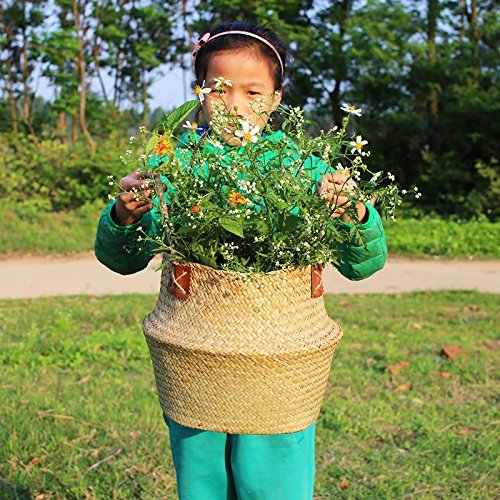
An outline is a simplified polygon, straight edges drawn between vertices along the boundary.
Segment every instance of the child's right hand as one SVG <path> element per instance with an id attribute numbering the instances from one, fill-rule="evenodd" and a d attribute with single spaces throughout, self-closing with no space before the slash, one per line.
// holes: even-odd
<path id="1" fill-rule="evenodd" d="M 143 214 L 149 211 L 153 208 L 153 204 L 148 200 L 139 198 L 150 198 L 151 192 L 149 187 L 153 181 L 151 172 L 143 172 L 139 169 L 131 172 L 120 180 L 118 184 L 122 192 L 118 196 L 113 210 L 111 215 L 115 223 L 121 226 L 129 225 L 137 222 L 141 218 Z"/>

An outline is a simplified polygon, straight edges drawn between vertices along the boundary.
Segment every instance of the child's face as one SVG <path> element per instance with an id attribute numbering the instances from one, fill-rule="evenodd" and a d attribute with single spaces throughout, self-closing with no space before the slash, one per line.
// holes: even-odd
<path id="1" fill-rule="evenodd" d="M 252 50 L 240 50 L 215 53 L 211 56 L 205 80 L 205 86 L 215 90 L 206 95 L 203 107 L 203 116 L 209 124 L 214 116 L 215 107 L 223 106 L 223 101 L 231 112 L 231 116 L 243 118 L 254 126 L 264 127 L 269 119 L 267 115 L 274 111 L 281 101 L 281 92 L 275 93 L 275 85 L 268 60 Z M 222 134 L 224 141 L 231 145 L 238 145 L 242 140 L 234 135 L 234 130 Z M 216 83 L 215 78 L 221 77 L 232 82 L 232 86 L 224 85 L 222 93 L 216 92 L 215 87 Z"/>

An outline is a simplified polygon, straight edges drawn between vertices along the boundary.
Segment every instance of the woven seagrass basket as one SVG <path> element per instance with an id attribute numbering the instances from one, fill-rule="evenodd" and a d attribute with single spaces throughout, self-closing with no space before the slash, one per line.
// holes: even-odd
<path id="1" fill-rule="evenodd" d="M 161 407 L 168 417 L 186 427 L 237 434 L 275 434 L 296 432 L 308 427 L 319 414 L 334 351 L 342 336 L 342 329 L 326 315 L 317 267 L 300 267 L 248 277 L 237 273 L 218 270 L 198 264 L 171 264 L 162 271 L 161 287 L 156 307 L 144 320 L 143 328 L 150 351 Z"/>

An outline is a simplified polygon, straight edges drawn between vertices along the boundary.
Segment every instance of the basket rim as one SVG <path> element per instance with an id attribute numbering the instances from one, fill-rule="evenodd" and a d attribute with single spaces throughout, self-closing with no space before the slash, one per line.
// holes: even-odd
<path id="1" fill-rule="evenodd" d="M 207 265 L 191 261 L 179 261 L 171 261 L 169 265 L 187 265 L 194 268 L 198 268 L 222 275 L 230 275 L 236 277 L 260 277 L 272 275 L 277 275 L 281 273 L 288 274 L 294 271 L 294 270 L 309 271 L 313 264 L 297 266 L 297 265 L 289 266 L 285 268 L 262 272 L 244 272 L 229 270 L 217 269 Z"/>

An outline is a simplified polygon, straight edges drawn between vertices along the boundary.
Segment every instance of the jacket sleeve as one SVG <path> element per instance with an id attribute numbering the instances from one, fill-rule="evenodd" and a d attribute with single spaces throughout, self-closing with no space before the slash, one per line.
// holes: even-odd
<path id="1" fill-rule="evenodd" d="M 376 210 L 370 203 L 366 203 L 368 214 L 368 220 L 358 226 L 365 243 L 353 241 L 339 244 L 341 256 L 341 261 L 337 268 L 341 274 L 351 280 L 356 281 L 365 279 L 384 267 L 387 257 L 387 250 L 385 234 L 380 216 Z M 339 224 L 348 232 L 353 225 L 339 221 Z"/>
<path id="2" fill-rule="evenodd" d="M 115 199 L 106 206 L 101 215 L 98 225 L 94 248 L 97 259 L 112 271 L 125 275 L 134 273 L 146 268 L 153 255 L 153 244 L 148 241 L 138 241 L 139 236 L 145 237 L 142 232 L 153 238 L 160 234 L 161 218 L 157 208 L 143 214 L 140 220 L 132 225 L 120 226 L 113 221 L 111 212 L 115 204 Z"/>

